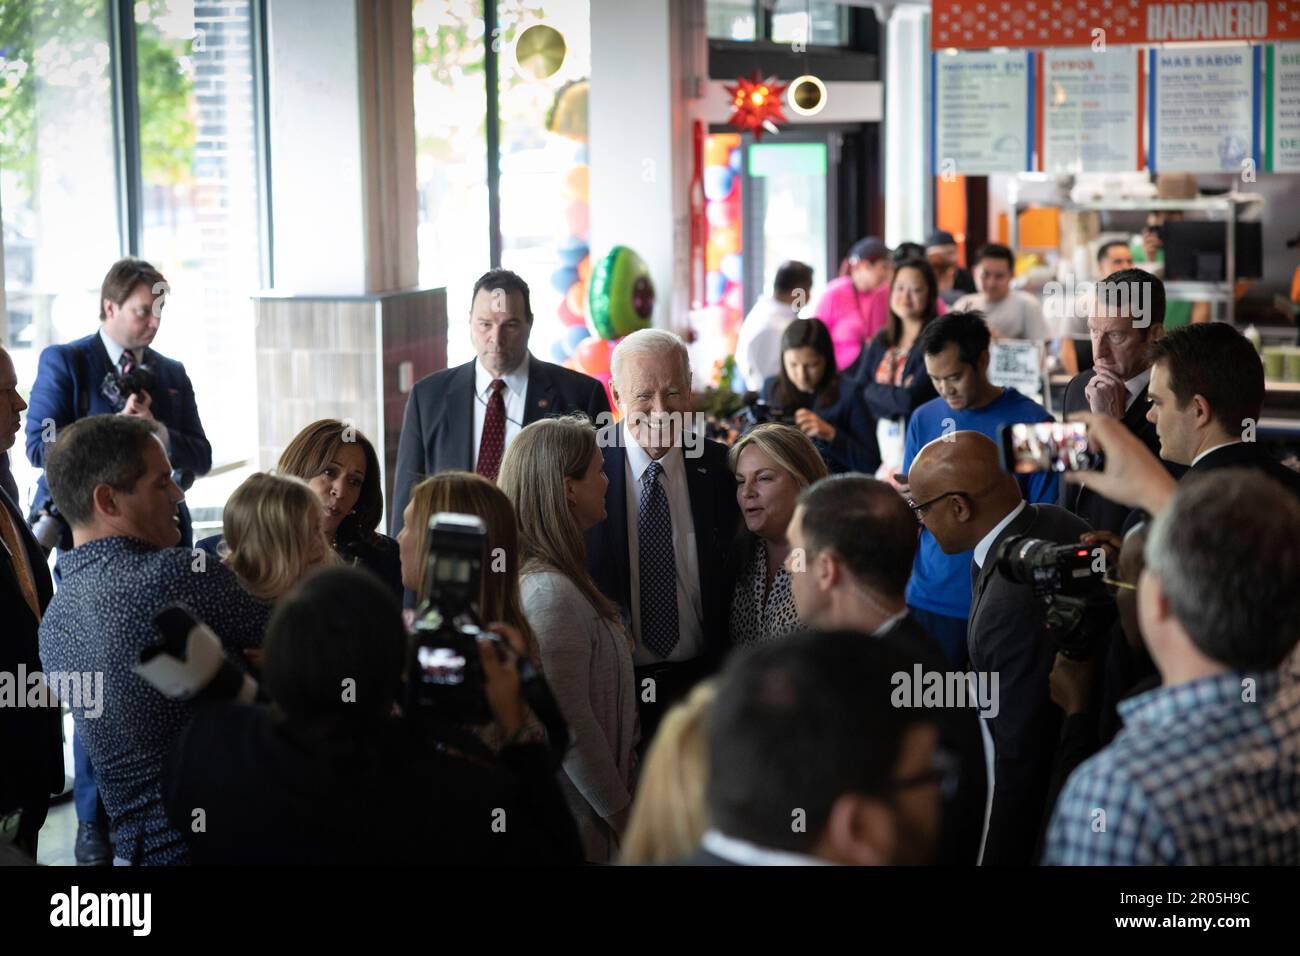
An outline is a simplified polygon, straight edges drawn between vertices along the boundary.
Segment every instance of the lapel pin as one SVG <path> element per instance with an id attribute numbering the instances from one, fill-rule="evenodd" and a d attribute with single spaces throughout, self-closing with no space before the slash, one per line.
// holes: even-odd
<path id="1" fill-rule="evenodd" d="M 544 398 L 538 400 L 537 404 L 539 408 L 546 409 L 549 405 L 549 401 Z"/>

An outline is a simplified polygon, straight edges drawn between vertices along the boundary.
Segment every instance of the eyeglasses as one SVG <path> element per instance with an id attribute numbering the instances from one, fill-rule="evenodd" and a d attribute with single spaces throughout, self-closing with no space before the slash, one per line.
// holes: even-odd
<path id="1" fill-rule="evenodd" d="M 959 780 L 959 763 L 955 755 L 943 748 L 936 748 L 932 756 L 929 769 L 908 777 L 893 779 L 886 784 L 885 790 L 895 791 L 924 786 L 939 785 L 942 796 L 947 800 L 955 794 Z"/>
<path id="2" fill-rule="evenodd" d="M 1137 585 L 1123 581 L 1106 577 L 1108 578 L 1103 578 L 1103 582 L 1106 586 L 1108 591 L 1112 596 L 1116 596 L 1120 590 L 1137 591 Z"/>
<path id="3" fill-rule="evenodd" d="M 918 521 L 923 524 L 926 509 L 927 509 L 942 499 L 954 495 L 970 499 L 970 495 L 963 491 L 950 491 L 935 497 L 923 503 L 918 504 L 911 498 L 907 499 L 907 503 L 914 513 Z"/>

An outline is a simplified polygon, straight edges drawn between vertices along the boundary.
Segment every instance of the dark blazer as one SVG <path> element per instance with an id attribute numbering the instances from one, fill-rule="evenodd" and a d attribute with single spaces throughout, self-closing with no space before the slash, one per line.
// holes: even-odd
<path id="1" fill-rule="evenodd" d="M 1188 470 L 1188 475 L 1197 475 L 1223 468 L 1246 468 L 1258 471 L 1274 479 L 1294 495 L 1300 499 L 1300 473 L 1280 463 L 1256 442 L 1238 442 L 1212 450 Z"/>
<path id="2" fill-rule="evenodd" d="M 1034 861 L 1034 851 L 1043 817 L 1061 723 L 1061 710 L 1050 700 L 1049 677 L 1057 650 L 1044 631 L 1044 610 L 1029 586 L 1013 582 L 995 570 L 999 543 L 1013 536 L 1022 535 L 1062 543 L 1076 542 L 1090 527 L 1080 518 L 1054 505 L 1029 504 L 996 538 L 981 569 L 972 560 L 973 594 L 968 630 L 968 648 L 973 671 L 999 675 L 998 715 L 988 721 L 995 745 L 995 773 L 993 806 L 983 860 L 986 865 L 1031 865 Z"/>
<path id="3" fill-rule="evenodd" d="M 734 478 L 727 463 L 727 447 L 705 438 L 700 457 L 684 459 L 694 527 L 702 604 L 705 654 L 716 665 L 728 649 L 728 622 L 733 584 L 727 570 L 729 548 L 737 530 L 740 517 Z M 587 567 L 602 593 L 620 606 L 626 619 L 631 620 L 630 573 L 626 468 L 627 454 L 621 443 L 621 426 L 614 425 L 602 430 L 598 437 L 604 455 L 604 472 L 609 481 L 606 497 L 607 519 L 586 533 Z"/>
<path id="4" fill-rule="evenodd" d="M 77 420 L 84 403 L 87 415 L 110 414 L 118 411 L 100 389 L 107 377 L 115 373 L 97 332 L 66 344 L 50 346 L 42 350 L 26 416 L 26 454 L 34 467 L 44 468 L 44 421 L 52 420 L 57 431 Z M 169 458 L 182 488 L 187 488 L 194 478 L 206 474 L 212 467 L 212 451 L 198 413 L 193 387 L 182 364 L 146 347 L 142 361 L 154 371 L 158 384 L 150 394 L 152 415 L 168 429 L 170 445 Z M 43 473 L 38 479 L 33 507 L 42 507 L 50 498 Z M 189 531 L 188 510 L 181 504 L 183 531 Z M 70 535 L 65 535 L 65 547 L 71 547 Z M 85 368 L 85 379 L 77 369 Z"/>
<path id="5" fill-rule="evenodd" d="M 473 471 L 473 433 L 475 393 L 475 361 L 426 376 L 413 387 L 407 404 L 399 442 L 391 508 L 391 532 L 394 538 L 402 527 L 402 515 L 415 484 L 427 477 L 448 470 Z M 523 422 L 525 426 L 541 418 L 582 411 L 598 424 L 607 423 L 610 406 L 604 386 L 594 378 L 530 356 Z"/>
<path id="6" fill-rule="evenodd" d="M 399 545 L 394 539 L 382 534 L 376 534 L 374 543 L 366 543 L 356 540 L 340 544 L 336 542 L 336 550 L 342 560 L 349 564 L 365 568 L 375 573 L 400 602 L 403 596 Z M 223 534 L 218 533 L 195 541 L 192 547 L 206 552 L 218 560 L 222 559 L 221 546 L 225 540 Z"/>
<path id="7" fill-rule="evenodd" d="M 1082 485 L 1061 481 L 1058 504 L 1087 521 L 1094 529 L 1122 533 L 1132 509 L 1103 497 L 1095 491 Z M 1122 419 L 1126 427 L 1143 442 L 1154 455 L 1159 459 L 1160 445 L 1155 425 L 1146 419 L 1149 402 L 1145 387 L 1131 404 Z M 1089 411 L 1090 406 L 1084 390 L 1096 373 L 1094 369 L 1088 369 L 1075 376 L 1067 385 L 1062 402 L 1063 417 L 1068 420 L 1070 414 Z M 1184 467 L 1161 461 L 1176 478 L 1183 473 Z"/>
<path id="8" fill-rule="evenodd" d="M 941 745 L 957 759 L 959 776 L 956 791 L 943 807 L 943 826 L 935 862 L 940 865 L 973 866 L 977 860 L 983 829 L 989 784 L 978 709 L 949 707 L 935 710 Z M 951 668 L 941 647 L 910 611 L 880 639 L 895 645 L 927 672 L 947 673 Z"/>
<path id="9" fill-rule="evenodd" d="M 63 790 L 62 729 L 59 708 L 34 707 L 0 707 L 0 816 L 21 807 L 23 812 L 19 840 L 26 844 L 35 837 L 45 819 L 51 794 Z M 17 680 L 20 666 L 29 675 L 43 671 L 38 644 L 38 623 L 21 591 L 12 557 L 6 547 L 0 542 L 0 671 Z M 44 613 L 54 593 L 45 555 L 30 532 L 17 505 L 1 490 L 0 504 L 14 524 L 32 570 L 39 605 Z M 27 696 L 27 684 L 16 685 L 15 692 Z"/>
<path id="10" fill-rule="evenodd" d="M 900 387 L 875 382 L 876 370 L 888 350 L 882 329 L 871 341 L 851 368 L 857 380 L 868 409 L 874 419 L 902 418 L 905 424 L 914 408 L 936 397 L 937 393 L 924 365 L 924 350 L 919 336 L 910 351 L 904 367 L 903 383 Z M 845 386 L 850 388 L 850 383 L 846 381 Z"/>

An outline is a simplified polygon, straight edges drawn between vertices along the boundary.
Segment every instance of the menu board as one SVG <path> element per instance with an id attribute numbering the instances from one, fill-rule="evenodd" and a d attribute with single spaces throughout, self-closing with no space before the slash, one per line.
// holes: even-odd
<path id="1" fill-rule="evenodd" d="M 1138 73 L 1136 52 L 1129 48 L 1116 48 L 1103 52 L 1084 50 L 1045 50 L 1043 57 L 1042 115 L 1043 119 L 1041 169 L 1052 173 L 1125 172 L 1139 169 Z"/>
<path id="2" fill-rule="evenodd" d="M 1030 101 L 1033 69 L 1032 53 L 953 52 L 932 54 L 932 167 L 934 175 L 971 175 L 1026 171 L 1032 168 L 1033 114 Z"/>
<path id="3" fill-rule="evenodd" d="M 1152 171 L 1187 172 L 1242 172 L 1248 159 L 1258 166 L 1260 156 L 1259 99 L 1259 47 L 1224 47 L 1174 47 L 1150 51 L 1150 167 Z"/>
<path id="4" fill-rule="evenodd" d="M 1300 172 L 1300 44 L 1276 44 L 1268 50 L 1267 85 L 1269 107 L 1266 113 L 1269 124 L 1268 147 L 1264 169 L 1281 172 Z"/>
<path id="5" fill-rule="evenodd" d="M 989 343 L 990 361 L 988 372 L 989 382 L 1000 387 L 1013 387 L 1023 395 L 1038 399 L 1042 390 L 1042 380 L 1043 344 L 1037 341 L 1000 339 Z"/>

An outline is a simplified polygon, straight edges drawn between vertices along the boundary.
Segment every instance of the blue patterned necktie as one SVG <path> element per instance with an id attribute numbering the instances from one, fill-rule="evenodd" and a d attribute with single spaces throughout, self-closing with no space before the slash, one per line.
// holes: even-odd
<path id="1" fill-rule="evenodd" d="M 671 518 L 666 491 L 659 478 L 664 470 L 659 462 L 652 461 L 642 476 L 642 491 L 638 520 L 640 615 L 641 638 L 644 645 L 662 658 L 668 658 L 679 641 L 677 582 Z"/>

